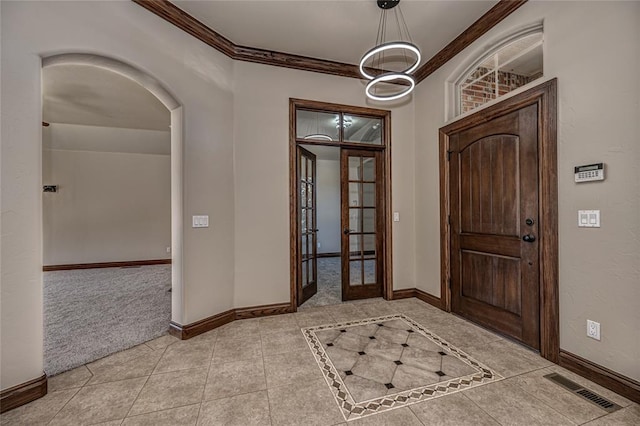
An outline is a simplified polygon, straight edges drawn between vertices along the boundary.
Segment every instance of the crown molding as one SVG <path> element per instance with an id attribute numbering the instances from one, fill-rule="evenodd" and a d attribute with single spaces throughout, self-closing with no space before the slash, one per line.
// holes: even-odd
<path id="1" fill-rule="evenodd" d="M 131 0 L 137 4 L 233 59 L 243 61 L 352 78 L 362 79 L 357 65 L 356 65 L 244 46 L 237 45 L 175 5 L 168 0 Z M 528 0 L 500 0 L 499 2 L 417 70 L 414 74 L 417 84 L 423 80 L 524 4 Z"/>
<path id="2" fill-rule="evenodd" d="M 291 54 L 237 45 L 167 0 L 132 0 L 132 1 L 153 13 L 231 58 L 237 60 L 321 73 L 353 78 L 361 78 L 358 66 L 344 63 Z"/>
<path id="3" fill-rule="evenodd" d="M 414 73 L 417 84 L 434 72 L 479 38 L 512 13 L 527 2 L 527 0 L 500 0 L 498 3 L 483 15 L 451 42 L 431 58 Z"/>

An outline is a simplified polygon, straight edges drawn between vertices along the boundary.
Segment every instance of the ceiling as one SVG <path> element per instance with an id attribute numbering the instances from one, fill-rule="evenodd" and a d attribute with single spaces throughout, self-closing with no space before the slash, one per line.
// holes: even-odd
<path id="1" fill-rule="evenodd" d="M 43 68 L 43 120 L 50 123 L 60 123 L 96 126 L 169 131 L 170 113 L 164 105 L 152 94 L 137 83 L 113 72 L 90 66 L 76 65 L 61 65 Z"/>
<path id="2" fill-rule="evenodd" d="M 236 44 L 287 53 L 353 64 L 358 63 L 361 55 L 374 45 L 380 13 L 375 0 L 342 0 L 274 1 L 270 0 L 236 1 L 186 1 L 174 0 L 174 4 Z M 46 122 L 95 126 L 158 130 L 169 130 L 170 113 L 151 93 L 133 81 L 107 70 L 79 65 L 46 67 L 43 71 L 43 118 Z M 414 41 L 422 51 L 423 63 L 439 51 L 497 3 L 497 1 L 437 1 L 403 0 L 401 7 Z"/>
<path id="3" fill-rule="evenodd" d="M 352 64 L 357 64 L 364 53 L 374 45 L 381 11 L 374 0 L 323 0 L 273 1 L 269 0 L 237 1 L 212 1 L 174 0 L 173 4 L 238 45 L 246 46 Z M 422 51 L 423 63 L 437 53 L 498 2 L 494 0 L 454 1 L 403 0 L 400 5 L 414 42 Z M 389 14 L 388 33 L 396 26 Z"/>

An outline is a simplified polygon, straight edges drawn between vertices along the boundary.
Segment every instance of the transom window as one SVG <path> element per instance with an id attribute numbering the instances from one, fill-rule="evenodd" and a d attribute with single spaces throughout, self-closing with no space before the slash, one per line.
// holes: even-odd
<path id="1" fill-rule="evenodd" d="M 383 118 L 377 117 L 370 117 L 340 112 L 324 112 L 309 110 L 298 109 L 296 112 L 296 140 L 325 141 L 377 145 L 381 145 L 383 141 Z"/>
<path id="2" fill-rule="evenodd" d="M 541 27 L 521 35 L 515 36 L 500 44 L 488 54 L 475 63 L 458 81 L 456 86 L 457 102 L 457 115 L 471 111 L 486 103 L 502 96 L 543 76 L 543 35 Z"/>

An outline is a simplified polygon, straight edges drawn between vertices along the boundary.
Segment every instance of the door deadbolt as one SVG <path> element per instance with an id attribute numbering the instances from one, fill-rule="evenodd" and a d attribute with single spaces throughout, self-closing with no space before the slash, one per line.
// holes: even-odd
<path id="1" fill-rule="evenodd" d="M 529 218 L 528 217 L 525 221 L 526 225 L 530 226 L 534 225 L 535 221 L 533 219 Z"/>

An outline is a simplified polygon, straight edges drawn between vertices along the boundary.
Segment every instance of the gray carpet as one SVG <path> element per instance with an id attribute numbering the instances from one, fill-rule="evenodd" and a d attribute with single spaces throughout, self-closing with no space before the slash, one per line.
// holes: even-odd
<path id="1" fill-rule="evenodd" d="M 47 375 L 54 375 L 155 338 L 167 333 L 171 315 L 171 265 L 155 265 L 132 268 L 109 268 L 48 272 L 44 273 L 44 368 Z"/>
<path id="2" fill-rule="evenodd" d="M 312 307 L 332 305 L 342 303 L 341 276 L 341 257 L 332 257 L 330 258 L 317 258 L 318 279 L 317 294 L 313 296 L 299 307 L 302 309 Z"/>

